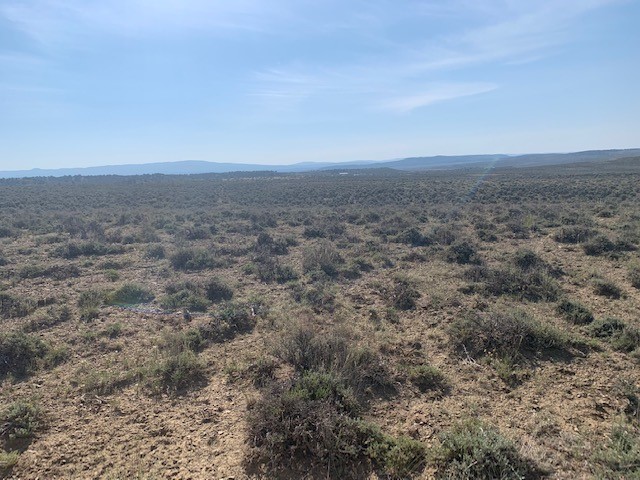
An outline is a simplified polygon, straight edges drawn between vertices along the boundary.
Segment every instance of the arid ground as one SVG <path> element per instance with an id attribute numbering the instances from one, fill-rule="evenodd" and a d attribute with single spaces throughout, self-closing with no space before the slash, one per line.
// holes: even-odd
<path id="1" fill-rule="evenodd" d="M 640 158 L 531 169 L 467 170 L 415 173 L 374 170 L 317 173 L 115 177 L 0 180 L 0 477 L 20 479 L 423 478 L 640 478 Z"/>

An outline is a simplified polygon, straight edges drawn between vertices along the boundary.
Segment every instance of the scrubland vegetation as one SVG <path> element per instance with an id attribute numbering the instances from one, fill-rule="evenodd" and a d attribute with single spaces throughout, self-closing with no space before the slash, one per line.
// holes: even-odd
<path id="1" fill-rule="evenodd" d="M 0 181 L 0 475 L 9 478 L 439 478 L 444 479 L 639 478 L 640 470 L 640 158 L 633 161 L 536 169 L 468 170 L 408 174 L 381 170 L 280 175 L 270 173 L 184 176 L 80 177 Z"/>

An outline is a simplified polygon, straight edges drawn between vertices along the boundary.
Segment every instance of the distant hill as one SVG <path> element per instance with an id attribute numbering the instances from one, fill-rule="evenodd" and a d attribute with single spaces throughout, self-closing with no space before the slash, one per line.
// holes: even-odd
<path id="1" fill-rule="evenodd" d="M 305 172 L 323 170 L 342 170 L 372 168 L 387 168 L 406 171 L 415 171 L 439 169 L 453 169 L 474 166 L 525 167 L 566 164 L 584 162 L 603 162 L 640 156 L 640 149 L 619 149 L 617 150 L 600 150 L 566 153 L 557 153 L 510 155 L 501 154 L 446 156 L 414 157 L 384 161 L 320 162 L 307 162 L 290 165 L 270 165 L 227 163 L 200 161 L 195 160 L 157 163 L 104 166 L 80 168 L 42 169 L 7 171 L 0 171 L 0 178 L 10 178 L 60 176 L 130 175 L 161 174 L 165 175 L 263 171 L 286 172 Z"/>

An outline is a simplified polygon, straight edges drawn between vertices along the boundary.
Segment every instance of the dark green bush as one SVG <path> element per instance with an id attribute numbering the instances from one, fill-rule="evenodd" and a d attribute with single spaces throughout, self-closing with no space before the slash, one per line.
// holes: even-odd
<path id="1" fill-rule="evenodd" d="M 481 356 L 494 353 L 498 357 L 517 360 L 527 353 L 536 353 L 541 350 L 558 349 L 568 349 L 570 341 L 563 333 L 548 325 L 544 325 L 534 318 L 521 310 L 499 312 L 473 313 L 455 320 L 450 327 L 450 336 L 454 346 L 471 354 Z"/>
<path id="2" fill-rule="evenodd" d="M 222 342 L 233 338 L 238 335 L 251 332 L 256 325 L 258 313 L 255 306 L 247 303 L 239 303 L 229 302 L 223 305 L 221 309 L 213 313 L 210 321 L 200 326 L 200 333 L 203 338 L 209 341 L 216 342 Z"/>
<path id="3" fill-rule="evenodd" d="M 214 303 L 218 303 L 222 301 L 226 301 L 230 300 L 233 296 L 233 290 L 227 283 L 217 277 L 213 277 L 208 280 L 204 286 L 206 296 L 210 301 Z"/>
<path id="4" fill-rule="evenodd" d="M 513 443 L 504 437 L 494 428 L 483 424 L 477 421 L 469 421 L 456 426 L 440 436 L 441 445 L 432 453 L 432 461 L 436 469 L 436 478 L 441 479 L 472 480 L 517 480 L 539 478 L 542 474 L 532 461 L 523 457 Z"/>
<path id="5" fill-rule="evenodd" d="M 343 259 L 330 242 L 323 242 L 307 248 L 303 251 L 303 257 L 302 261 L 304 272 L 310 272 L 320 270 L 330 277 L 338 274 L 340 265 L 345 261 Z"/>
<path id="6" fill-rule="evenodd" d="M 388 303 L 395 308 L 405 311 L 414 309 L 416 305 L 416 301 L 421 295 L 411 284 L 408 280 L 399 279 L 395 281 L 394 287 L 388 292 L 383 292 L 387 298 Z"/>
<path id="7" fill-rule="evenodd" d="M 102 291 L 94 289 L 90 289 L 81 292 L 79 296 L 77 304 L 81 310 L 88 309 L 95 309 L 101 306 L 104 302 L 106 298 L 106 293 Z"/>
<path id="8" fill-rule="evenodd" d="M 519 269 L 523 271 L 528 271 L 544 269 L 548 269 L 546 262 L 537 254 L 531 250 L 525 249 L 521 249 L 516 251 L 513 257 L 513 262 L 515 266 Z"/>
<path id="9" fill-rule="evenodd" d="M 205 312 L 210 304 L 209 300 L 191 291 L 185 289 L 165 296 L 160 298 L 160 304 L 163 309 L 168 310 L 174 310 L 184 308 L 190 311 L 197 312 Z"/>
<path id="10" fill-rule="evenodd" d="M 113 245 L 108 245 L 93 241 L 79 243 L 77 242 L 70 242 L 65 245 L 60 247 L 55 250 L 55 255 L 68 259 L 73 259 L 82 256 L 100 256 L 112 254 L 120 254 L 124 252 L 124 247 Z"/>
<path id="11" fill-rule="evenodd" d="M 160 260 L 165 258 L 165 250 L 163 245 L 159 244 L 154 244 L 148 246 L 145 253 L 148 258 Z"/>
<path id="12" fill-rule="evenodd" d="M 640 268 L 639 266 L 635 266 L 629 269 L 629 280 L 631 284 L 634 288 L 640 289 Z"/>
<path id="13" fill-rule="evenodd" d="M 36 336 L 20 332 L 14 332 L 12 333 L 0 333 L 0 377 L 9 374 L 21 377 L 31 373 L 39 367 L 51 350 L 49 346 Z"/>
<path id="14" fill-rule="evenodd" d="M 170 256 L 170 262 L 174 269 L 186 271 L 196 271 L 213 268 L 219 264 L 209 251 L 202 249 L 182 249 Z"/>
<path id="15" fill-rule="evenodd" d="M 19 272 L 19 276 L 22 278 L 27 278 L 31 279 L 45 277 L 51 278 L 55 280 L 63 280 L 79 276 L 80 274 L 80 270 L 77 266 L 69 264 L 63 264 L 61 265 L 30 265 L 22 268 Z"/>
<path id="16" fill-rule="evenodd" d="M 347 332 L 321 335 L 306 327 L 298 327 L 283 338 L 278 353 L 279 357 L 291 365 L 299 372 L 313 371 L 322 372 L 328 372 L 342 380 L 352 390 L 359 395 L 365 394 L 372 391 L 390 391 L 394 390 L 392 374 L 380 357 L 370 349 L 355 347 Z"/>
<path id="17" fill-rule="evenodd" d="M 36 308 L 37 304 L 33 299 L 18 297 L 4 292 L 0 292 L 0 315 L 2 318 L 23 317 L 33 312 Z"/>
<path id="18" fill-rule="evenodd" d="M 18 439 L 27 439 L 32 437 L 41 427 L 43 422 L 43 418 L 41 410 L 39 406 L 31 402 L 21 401 L 15 401 L 7 406 L 2 413 L 0 429 L 0 436 L 6 440 L 12 441 Z"/>
<path id="19" fill-rule="evenodd" d="M 597 338 L 605 339 L 610 342 L 614 349 L 624 352 L 631 352 L 640 346 L 640 329 L 631 326 L 619 319 L 608 317 L 603 319 L 599 319 L 593 322 L 590 327 L 590 331 L 591 335 Z"/>
<path id="20" fill-rule="evenodd" d="M 555 240 L 561 243 L 565 243 L 574 244 L 581 243 L 585 242 L 591 238 L 595 235 L 594 231 L 588 227 L 576 225 L 573 226 L 563 227 L 554 235 Z"/>
<path id="21" fill-rule="evenodd" d="M 177 393 L 181 393 L 194 386 L 204 383 L 205 377 L 205 368 L 203 363 L 193 351 L 189 350 L 185 350 L 175 355 L 169 355 L 165 357 L 159 357 L 149 363 L 144 370 L 143 375 L 145 384 L 154 394 L 168 393 L 172 394 Z"/>
<path id="22" fill-rule="evenodd" d="M 582 246 L 586 254 L 592 256 L 598 256 L 608 254 L 613 254 L 626 251 L 631 251 L 636 249 L 636 247 L 628 242 L 621 240 L 614 242 L 606 236 L 600 235 L 591 239 Z"/>
<path id="23" fill-rule="evenodd" d="M 362 478 L 363 473 L 375 470 L 384 478 L 405 478 L 424 469 L 425 447 L 419 442 L 406 438 L 394 438 L 384 434 L 378 428 L 359 419 L 359 408 L 355 399 L 341 383 L 340 379 L 327 373 L 307 372 L 288 389 L 267 391 L 252 407 L 249 412 L 248 426 L 252 461 L 266 466 L 269 474 L 285 471 L 301 473 L 317 469 L 332 478 Z"/>
<path id="24" fill-rule="evenodd" d="M 292 296 L 296 302 L 309 304 L 313 309 L 315 311 L 319 313 L 324 311 L 329 312 L 333 312 L 335 307 L 335 296 L 334 289 L 330 286 L 323 282 L 319 282 L 308 286 L 304 286 L 297 284 L 293 285 L 292 292 Z"/>
<path id="25" fill-rule="evenodd" d="M 121 287 L 107 295 L 105 301 L 109 305 L 133 305 L 143 303 L 147 303 L 153 300 L 154 296 L 148 289 L 136 284 L 127 283 L 121 286 Z"/>
<path id="26" fill-rule="evenodd" d="M 429 236 L 423 235 L 417 228 L 413 227 L 407 230 L 406 230 L 400 234 L 396 237 L 396 242 L 406 244 L 416 247 L 429 245 L 433 242 Z"/>
<path id="27" fill-rule="evenodd" d="M 585 306 L 577 302 L 565 299 L 558 303 L 556 310 L 567 320 L 575 324 L 586 324 L 591 323 L 594 319 L 592 312 Z"/>
<path id="28" fill-rule="evenodd" d="M 445 376 L 438 368 L 426 364 L 415 367 L 412 367 L 409 371 L 408 378 L 421 392 L 434 391 L 446 391 L 449 387 Z"/>
<path id="29" fill-rule="evenodd" d="M 463 241 L 461 242 L 456 242 L 449 246 L 447 250 L 446 257 L 449 262 L 461 264 L 478 264 L 482 262 L 475 246 L 468 242 Z"/>
<path id="30" fill-rule="evenodd" d="M 594 280 L 594 292 L 599 295 L 614 299 L 619 299 L 622 295 L 622 290 L 616 285 L 612 282 L 607 280 L 599 279 Z"/>
<path id="31" fill-rule="evenodd" d="M 523 271 L 512 267 L 504 269 L 491 269 L 487 268 L 473 269 L 466 274 L 483 282 L 483 285 L 478 289 L 482 292 L 497 296 L 504 295 L 513 296 L 524 300 L 537 301 L 553 301 L 557 299 L 560 293 L 560 288 L 551 275 L 544 271 L 532 270 L 534 271 Z"/>

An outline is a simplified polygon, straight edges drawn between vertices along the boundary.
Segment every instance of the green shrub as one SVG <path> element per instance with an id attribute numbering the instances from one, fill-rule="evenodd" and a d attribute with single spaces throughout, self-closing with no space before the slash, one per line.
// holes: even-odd
<path id="1" fill-rule="evenodd" d="M 333 312 L 335 308 L 335 296 L 334 289 L 325 282 L 319 282 L 308 286 L 297 285 L 299 284 L 293 285 L 292 296 L 296 302 L 302 303 L 303 302 L 308 304 L 318 313 L 325 311 L 328 312 Z"/>
<path id="2" fill-rule="evenodd" d="M 0 333 L 0 377 L 9 374 L 21 377 L 31 373 L 39 367 L 51 350 L 49 346 L 36 336 L 20 332 L 14 332 L 12 333 Z"/>
<path id="3" fill-rule="evenodd" d="M 593 322 L 590 327 L 590 332 L 592 336 L 606 340 L 610 342 L 614 349 L 625 352 L 630 352 L 636 349 L 640 344 L 640 329 L 628 325 L 622 320 L 615 318 L 608 317 L 603 319 L 599 319 Z"/>
<path id="4" fill-rule="evenodd" d="M 600 235 L 591 239 L 583 245 L 584 252 L 588 255 L 593 256 L 598 256 L 608 254 L 615 254 L 620 252 L 636 250 L 635 246 L 622 240 L 614 242 L 605 236 Z"/>
<path id="5" fill-rule="evenodd" d="M 209 341 L 216 342 L 222 342 L 231 339 L 240 334 L 248 333 L 252 331 L 256 324 L 258 314 L 254 305 L 243 303 L 229 302 L 223 305 L 221 309 L 213 313 L 210 321 L 200 326 L 200 333 L 203 338 Z"/>
<path id="6" fill-rule="evenodd" d="M 140 285 L 127 283 L 106 296 L 105 303 L 109 305 L 133 305 L 143 303 L 147 303 L 153 300 L 154 296 L 150 291 Z"/>
<path id="7" fill-rule="evenodd" d="M 377 470 L 383 478 L 405 478 L 424 469 L 425 447 L 419 442 L 406 438 L 394 438 L 384 434 L 378 428 L 359 419 L 358 414 L 360 409 L 355 400 L 337 377 L 324 373 L 307 372 L 288 389 L 267 391 L 250 409 L 248 423 L 248 436 L 252 448 L 251 461 L 267 466 L 269 474 L 286 471 L 302 474 L 314 468 L 331 478 L 361 478 L 365 471 Z"/>
<path id="8" fill-rule="evenodd" d="M 461 242 L 456 242 L 449 246 L 447 250 L 446 257 L 449 262 L 460 264 L 480 264 L 481 260 L 475 246 L 465 240 Z"/>
<path id="9" fill-rule="evenodd" d="M 631 284 L 634 288 L 640 289 L 640 266 L 635 266 L 630 268 L 629 273 L 629 280 Z"/>
<path id="10" fill-rule="evenodd" d="M 174 269 L 186 271 L 197 271 L 212 268 L 219 264 L 209 251 L 202 249 L 182 249 L 174 253 L 170 258 L 170 262 Z"/>
<path id="11" fill-rule="evenodd" d="M 147 258 L 159 260 L 165 258 L 165 250 L 163 245 L 159 244 L 155 244 L 147 246 L 145 254 Z"/>
<path id="12" fill-rule="evenodd" d="M 338 274 L 339 267 L 344 261 L 343 259 L 330 242 L 322 242 L 307 248 L 303 251 L 302 265 L 305 272 L 310 272 L 320 270 L 330 277 Z"/>
<path id="13" fill-rule="evenodd" d="M 346 332 L 335 333 L 321 335 L 306 327 L 299 327 L 294 329 L 287 335 L 282 340 L 277 353 L 280 358 L 294 367 L 300 373 L 309 371 L 328 372 L 339 378 L 352 390 L 359 395 L 365 394 L 372 391 L 393 391 L 394 387 L 390 371 L 379 355 L 367 348 L 356 347 Z"/>
<path id="14" fill-rule="evenodd" d="M 621 298 L 622 294 L 622 290 L 616 285 L 612 282 L 607 280 L 598 279 L 594 281 L 594 292 L 598 295 L 604 296 L 608 298 L 617 299 Z"/>
<path id="15" fill-rule="evenodd" d="M 394 287 L 387 295 L 387 299 L 391 306 L 399 310 L 405 311 L 414 309 L 416 305 L 416 300 L 422 295 L 413 287 L 409 281 L 405 280 L 396 280 Z"/>
<path id="16" fill-rule="evenodd" d="M 81 369 L 77 374 L 82 375 L 80 380 L 74 381 L 75 384 L 78 384 L 82 392 L 98 395 L 109 395 L 139 380 L 140 374 L 139 370 L 133 370 L 121 372 L 109 370 L 98 370 L 91 368 L 87 370 Z"/>
<path id="17" fill-rule="evenodd" d="M 163 297 L 160 300 L 161 307 L 166 310 L 174 310 L 184 308 L 190 311 L 197 312 L 205 312 L 210 304 L 209 300 L 191 291 L 185 289 Z"/>
<path id="18" fill-rule="evenodd" d="M 206 293 L 206 297 L 213 303 L 218 303 L 222 301 L 226 301 L 230 300 L 233 296 L 233 291 L 231 287 L 226 283 L 220 279 L 216 277 L 211 277 L 207 282 L 204 287 Z"/>
<path id="19" fill-rule="evenodd" d="M 566 299 L 563 299 L 558 305 L 556 309 L 558 313 L 562 315 L 567 320 L 575 324 L 590 324 L 594 319 L 592 312 L 585 306 L 577 302 Z"/>
<path id="20" fill-rule="evenodd" d="M 437 390 L 444 391 L 448 389 L 448 383 L 443 373 L 434 366 L 424 364 L 410 369 L 408 377 L 411 382 L 422 392 Z"/>
<path id="21" fill-rule="evenodd" d="M 553 301 L 557 299 L 560 293 L 560 288 L 555 280 L 548 272 L 537 270 L 523 271 L 513 267 L 508 267 L 504 269 L 492 269 L 479 267 L 470 269 L 467 273 L 467 277 L 484 283 L 478 290 L 495 296 L 508 295 L 525 300 L 536 301 Z"/>
<path id="22" fill-rule="evenodd" d="M 204 348 L 206 344 L 206 340 L 199 329 L 193 328 L 185 331 L 165 334 L 160 342 L 159 347 L 162 351 L 172 355 L 176 355 L 186 351 L 198 352 Z"/>
<path id="23" fill-rule="evenodd" d="M 594 236 L 595 232 L 591 229 L 587 227 L 583 226 L 573 225 L 575 226 L 562 227 L 554 236 L 555 240 L 561 243 L 566 243 L 573 244 L 582 243 L 588 240 Z"/>
<path id="24" fill-rule="evenodd" d="M 450 327 L 450 336 L 453 343 L 457 348 L 462 349 L 472 355 L 482 355 L 493 354 L 503 358 L 520 359 L 526 352 L 535 353 L 541 350 L 560 349 L 567 349 L 570 343 L 568 338 L 563 333 L 548 325 L 545 325 L 521 310 L 483 313 L 475 313 L 456 319 Z"/>
<path id="25" fill-rule="evenodd" d="M 27 298 L 20 298 L 4 292 L 0 292 L 0 316 L 4 318 L 23 317 L 33 312 L 36 308 L 37 304 L 34 300 Z"/>
<path id="26" fill-rule="evenodd" d="M 202 384 L 205 379 L 205 368 L 203 363 L 193 351 L 186 350 L 175 355 L 171 355 L 164 357 L 159 357 L 149 363 L 144 371 L 144 378 L 146 386 L 155 394 L 167 393 L 171 394 L 183 392 L 194 386 Z"/>
<path id="27" fill-rule="evenodd" d="M 0 427 L 0 436 L 7 440 L 26 439 L 31 438 L 42 425 L 42 414 L 40 408 L 35 404 L 31 402 L 21 401 L 15 401 L 7 406 L 2 413 L 2 424 Z"/>
<path id="28" fill-rule="evenodd" d="M 19 458 L 19 452 L 17 451 L 7 452 L 0 449 L 0 473 L 2 473 L 13 468 L 17 462 Z"/>
<path id="29" fill-rule="evenodd" d="M 441 479 L 474 480 L 518 480 L 540 477 L 540 471 L 531 460 L 524 458 L 513 443 L 504 437 L 494 428 L 483 424 L 477 421 L 469 421 L 456 426 L 440 436 L 441 445 L 432 452 L 432 461 L 436 469 L 436 478 Z"/>
<path id="30" fill-rule="evenodd" d="M 52 327 L 70 320 L 72 316 L 71 309 L 65 305 L 60 307 L 49 307 L 42 315 L 38 315 L 37 317 L 32 319 L 24 326 L 23 330 L 26 332 L 33 332 Z"/>
<path id="31" fill-rule="evenodd" d="M 612 429 L 609 441 L 594 454 L 594 463 L 601 467 L 595 471 L 602 478 L 616 478 L 622 480 L 640 478 L 640 433 L 635 426 L 621 424 L 623 425 L 615 425 Z M 597 471 L 601 469 L 605 471 Z"/>
<path id="32" fill-rule="evenodd" d="M 79 296 L 77 304 L 80 309 L 83 310 L 97 309 L 99 307 L 105 302 L 106 296 L 105 292 L 98 290 L 94 289 L 90 289 L 81 292 Z"/>
<path id="33" fill-rule="evenodd" d="M 413 227 L 403 232 L 396 237 L 396 242 L 405 244 L 410 245 L 416 247 L 429 245 L 433 242 L 431 238 L 427 236 L 422 234 L 417 228 Z"/>

